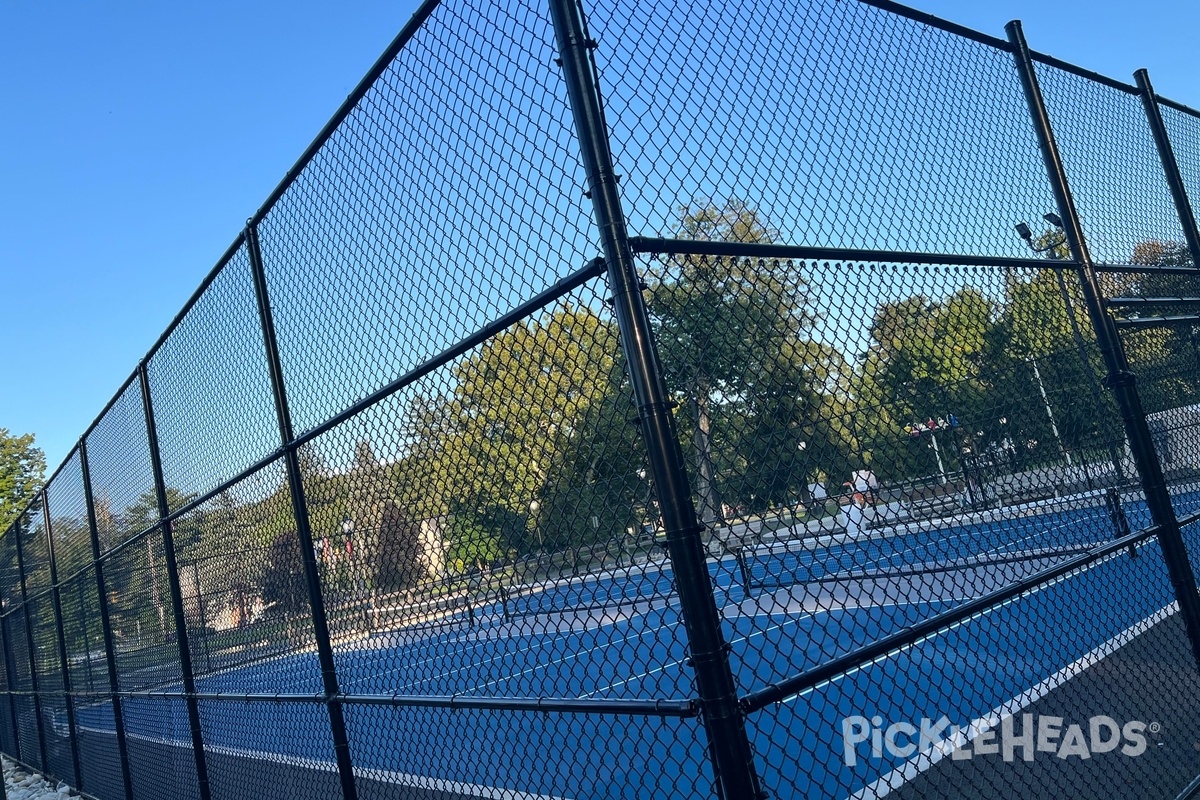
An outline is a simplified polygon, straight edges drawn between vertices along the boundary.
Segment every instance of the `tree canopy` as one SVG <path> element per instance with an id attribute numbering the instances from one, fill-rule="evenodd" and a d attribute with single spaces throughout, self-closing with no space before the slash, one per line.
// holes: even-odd
<path id="1" fill-rule="evenodd" d="M 730 509 L 754 513 L 807 498 L 810 484 L 823 481 L 834 492 L 858 470 L 870 467 L 882 481 L 908 481 L 967 466 L 968 458 L 1006 448 L 1024 464 L 1049 463 L 1122 435 L 1108 394 L 1098 386 L 1102 369 L 1075 276 L 1048 262 L 1045 268 L 959 274 L 953 278 L 917 279 L 863 308 L 817 292 L 813 263 L 716 255 L 676 255 L 652 260 L 644 270 L 645 296 L 699 511 L 706 525 L 719 527 Z M 653 523 L 655 505 L 616 326 L 603 304 L 581 292 L 510 326 L 408 390 L 355 437 L 350 427 L 333 429 L 297 451 L 318 571 L 327 591 L 402 593 L 451 575 L 560 552 L 581 553 L 610 545 Z M 172 523 L 189 619 L 198 623 L 274 614 L 289 618 L 307 613 L 308 599 L 291 490 L 281 474 L 264 487 L 226 490 Z M 160 538 L 150 536 L 113 557 L 114 628 L 121 639 L 169 629 Z M 1200 350 L 1189 328 L 1127 336 L 1126 352 L 1149 379 L 1150 409 L 1200 400 Z M 676 236 L 695 241 L 772 244 L 780 237 L 761 213 L 740 200 L 682 208 Z M 0 519 L 4 524 L 39 488 L 45 464 L 32 439 L 0 431 Z M 147 493 L 120 510 L 97 496 L 96 515 L 106 545 L 151 528 L 159 518 L 155 494 Z M 1168 275 L 1114 277 L 1113 291 L 1151 296 L 1179 294 Z M 1186 250 L 1176 243 L 1144 242 L 1132 254 L 1135 264 L 1190 264 Z M 935 419 L 943 436 L 938 454 L 911 426 Z M 167 503 L 174 510 L 195 496 L 168 486 Z M 63 536 L 86 523 L 55 521 Z M 840 350 L 857 336 L 860 353 Z"/>
<path id="2" fill-rule="evenodd" d="M 44 480 L 46 464 L 43 451 L 34 445 L 34 434 L 14 435 L 6 428 L 0 428 L 0 532 L 6 531 L 18 514 L 40 489 Z"/>
<path id="3" fill-rule="evenodd" d="M 846 470 L 849 445 L 836 399 L 827 389 L 847 370 L 843 354 L 810 338 L 816 315 L 799 262 L 687 254 L 664 258 L 650 270 L 647 300 L 668 384 L 680 402 L 679 426 L 690 445 L 693 474 L 702 517 L 709 524 L 720 519 L 724 505 L 760 509 L 798 497 L 818 474 L 840 474 Z M 779 237 L 752 207 L 733 199 L 722 205 L 683 209 L 678 237 L 693 240 L 771 244 Z"/>

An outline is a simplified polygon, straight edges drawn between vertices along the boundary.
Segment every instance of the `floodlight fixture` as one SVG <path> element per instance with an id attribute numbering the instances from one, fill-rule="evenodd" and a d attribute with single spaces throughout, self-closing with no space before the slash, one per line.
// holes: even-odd
<path id="1" fill-rule="evenodd" d="M 1040 254 L 1049 253 L 1049 258 L 1056 261 L 1058 257 L 1054 250 L 1067 242 L 1061 227 L 1062 223 L 1061 218 L 1051 212 L 1042 216 L 1048 223 L 1059 228 L 1060 235 L 1059 240 L 1047 243 L 1040 247 L 1034 242 L 1032 230 L 1024 221 L 1019 222 L 1014 226 L 1017 233 L 1034 253 Z"/>

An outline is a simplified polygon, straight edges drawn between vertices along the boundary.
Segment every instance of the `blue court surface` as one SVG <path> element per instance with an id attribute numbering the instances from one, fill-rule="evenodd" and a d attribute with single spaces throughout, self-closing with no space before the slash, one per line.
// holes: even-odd
<path id="1" fill-rule="evenodd" d="M 1015 710 L 1173 612 L 1171 589 L 1157 544 L 1152 539 L 1134 555 L 1120 553 L 748 717 L 765 787 L 776 797 L 877 797 L 906 764 L 902 758 L 869 759 L 861 748 L 855 767 L 845 765 L 841 732 L 844 717 L 877 715 L 888 722 L 946 718 L 959 727 L 999 709 Z M 978 514 L 961 521 L 914 524 L 851 541 L 837 537 L 780 543 L 709 561 L 740 691 L 749 692 L 817 665 L 1115 536 L 1113 523 L 1103 503 L 1089 497 L 1059 504 Z M 339 675 L 345 694 L 515 696 L 682 699 L 696 696 L 670 571 L 662 561 L 513 594 L 489 604 L 443 612 L 418 627 L 400 627 L 336 648 Z M 346 713 L 355 767 L 365 777 L 466 796 L 629 798 L 711 792 L 702 726 L 698 719 L 458 710 L 347 704 Z M 214 753 L 333 770 L 325 710 L 316 704 L 234 702 L 202 701 L 205 742 Z M 305 652 L 198 678 L 198 692 L 319 693 L 316 653 Z M 129 699 L 125 706 L 128 735 L 190 748 L 185 710 L 181 701 Z M 111 707 L 100 703 L 78 709 L 79 725 L 95 734 L 112 733 Z M 1126 496 L 1124 508 L 1134 530 L 1149 523 L 1144 505 Z M 1179 508 L 1200 506 L 1200 492 L 1177 496 Z"/>

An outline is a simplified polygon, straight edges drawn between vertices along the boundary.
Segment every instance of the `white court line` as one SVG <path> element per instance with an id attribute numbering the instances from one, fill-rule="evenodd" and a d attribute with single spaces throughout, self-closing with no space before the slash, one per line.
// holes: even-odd
<path id="1" fill-rule="evenodd" d="M 269 679 L 273 674 L 293 675 L 301 656 L 315 655 L 315 645 L 308 645 L 301 650 L 273 654 L 257 661 L 222 668 L 197 676 L 199 681 L 254 669 L 250 676 L 255 680 Z M 475 635 L 475 628 L 464 630 L 431 631 L 426 635 L 417 637 L 413 640 L 399 642 L 403 646 L 416 646 L 432 651 L 441 646 L 458 644 Z M 372 673 L 369 678 L 376 679 L 447 657 L 446 653 L 432 653 L 380 673 Z M 342 642 L 334 646 L 334 656 L 352 656 L 380 648 L 366 648 L 358 646 L 361 641 Z M 565 582 L 553 584 L 546 588 L 551 588 L 621 577 L 618 571 L 610 575 L 605 573 L 595 575 L 574 577 Z M 405 687 L 413 687 L 452 675 L 461 670 L 453 670 L 414 682 L 406 683 Z M 381 632 L 382 637 L 417 632 L 423 629 L 407 629 L 401 627 L 396 630 Z M 594 630 L 616 624 L 619 620 L 601 620 L 596 624 L 588 626 L 584 630 Z M 468 650 L 475 651 L 486 648 L 489 639 L 476 639 Z M 565 638 L 580 631 L 570 630 L 553 632 L 553 636 Z M 515 651 L 519 653 L 544 647 L 544 640 L 540 645 L 534 644 Z M 660 595 L 645 600 L 652 603 L 658 599 L 670 600 L 668 595 Z M 646 615 L 653 607 L 643 612 L 638 612 L 625 618 Z M 489 663 L 503 656 L 471 664 Z M 527 636 L 532 634 L 518 631 L 518 635 Z M 549 613 L 570 613 L 570 608 L 560 612 Z M 664 608 L 672 605 L 669 601 Z M 644 602 L 640 598 L 635 603 Z"/>
<path id="2" fill-rule="evenodd" d="M 1062 552 L 1062 547 L 1091 548 L 1109 541 L 1080 542 L 1047 547 L 1040 550 L 1017 550 L 1013 547 L 1032 540 L 1042 540 L 1055 531 L 1076 526 L 1080 523 L 1076 520 L 1037 530 L 1013 541 L 997 543 L 995 547 L 964 556 L 940 547 L 929 555 L 939 557 L 947 555 L 956 556 L 952 561 L 919 560 L 893 563 L 890 557 L 907 553 L 911 550 L 880 553 L 880 557 L 869 559 L 867 564 L 845 569 L 829 571 L 823 576 L 798 579 L 791 584 L 782 584 L 778 588 L 815 582 L 847 580 L 883 580 L 906 576 L 885 574 L 891 571 L 915 570 L 953 572 L 999 566 L 988 559 L 996 557 L 1019 557 L 1035 560 L 1053 559 L 1057 556 L 1066 557 Z M 829 557 L 819 557 L 820 550 L 812 550 L 800 543 L 787 542 L 781 550 L 779 544 L 758 546 L 757 551 L 766 550 L 768 557 L 783 553 L 796 554 L 799 568 L 810 569 L 827 564 Z M 974 536 L 978 532 L 962 532 L 939 543 L 945 544 Z M 802 557 L 805 552 L 811 556 L 807 561 Z M 1019 517 L 1005 521 L 1020 521 Z"/>
<path id="3" fill-rule="evenodd" d="M 484 683 L 472 687 L 467 693 L 477 692 L 498 683 L 510 680 L 536 672 L 548 666 L 554 666 L 578 659 L 591 652 L 580 649 L 560 658 L 550 661 L 540 661 L 525 669 L 500 677 L 491 679 Z M 618 643 L 624 643 L 634 639 L 640 639 L 649 634 L 658 633 L 654 629 L 646 628 L 639 631 L 633 631 L 619 639 L 603 642 L 601 646 L 606 648 Z M 677 663 L 683 663 L 684 659 L 677 662 L 669 662 L 658 669 L 642 674 L 648 675 Z M 611 687 L 606 687 L 581 696 L 585 698 Z M 535 645 L 528 649 L 542 649 Z"/>
<path id="4" fill-rule="evenodd" d="M 568 800 L 558 796 L 537 794 L 502 788 L 436 778 L 415 774 L 383 769 L 355 767 L 352 771 L 356 777 L 432 791 L 499 800 Z M 339 770 L 336 762 L 311 760 L 264 751 L 206 744 L 203 749 L 208 753 L 262 761 L 325 772 L 335 773 Z M 190 750 L 192 744 L 171 739 L 126 732 L 126 737 L 161 745 Z M 79 726 L 83 730 L 105 735 L 115 736 L 115 732 Z"/>
<path id="5" fill-rule="evenodd" d="M 729 640 L 729 645 L 749 641 L 752 637 L 763 635 L 773 630 L 778 630 L 800 620 L 786 620 L 778 624 L 755 630 L 745 636 Z M 622 680 L 597 689 L 590 693 L 579 696 L 583 698 L 589 698 L 596 694 L 627 684 L 643 676 L 638 675 Z M 685 658 L 663 664 L 654 671 L 660 671 L 683 664 L 689 659 Z"/>
<path id="6" fill-rule="evenodd" d="M 519 637 L 531 638 L 529 645 L 515 650 L 507 650 L 500 654 L 486 659 L 469 662 L 466 666 L 421 679 L 415 683 L 405 683 L 405 687 L 412 687 L 455 674 L 469 668 L 502 660 L 506 655 L 523 653 L 544 648 L 547 638 L 562 639 L 584 632 L 598 630 L 645 614 L 657 609 L 651 608 L 646 611 L 629 615 L 621 619 L 601 619 L 596 624 L 584 627 L 582 631 L 573 629 L 549 631 L 524 630 L 519 625 L 515 637 L 511 635 L 504 637 L 509 640 Z M 422 653 L 419 658 L 407 661 L 381 673 L 372 674 L 373 679 L 394 674 L 398 676 L 400 672 L 450 657 L 459 657 L 483 650 L 487 650 L 494 640 L 477 636 L 477 630 L 468 628 L 448 634 L 457 638 L 440 641 L 436 645 L 455 645 L 466 642 L 470 647 L 448 653 L 444 652 Z M 531 641 L 537 637 L 547 637 L 537 641 Z M 365 648 L 353 652 L 366 652 Z M 671 606 L 665 605 L 660 608 L 667 608 Z"/>
<path id="7" fill-rule="evenodd" d="M 1040 699 L 1127 644 L 1135 638 L 1166 619 L 1178 610 L 1177 604 L 1173 603 L 1162 608 L 1098 646 L 1079 659 L 1056 672 L 1030 689 L 994 708 L 986 714 L 972 721 L 962 731 L 963 737 L 950 736 L 927 750 L 919 753 L 903 764 L 851 795 L 847 800 L 879 800 L 931 768 L 952 752 L 955 746 L 974 739 L 976 735 L 994 727 L 1004 718 L 1014 716 L 1023 709 Z"/>
<path id="8" fill-rule="evenodd" d="M 959 529 L 950 539 L 977 536 L 977 531 L 963 530 L 972 526 L 1016 522 L 1049 514 L 1104 507 L 1103 490 L 1091 490 L 1079 494 L 976 512 L 968 512 L 949 519 L 951 524 L 947 525 L 947 517 L 901 522 L 889 527 L 881 527 L 853 535 L 845 533 L 832 533 L 810 538 L 803 538 L 758 545 L 755 550 L 780 548 L 783 552 L 826 549 L 839 545 L 855 545 L 865 542 L 894 538 L 923 533 L 942 533 L 948 529 Z"/>
<path id="9" fill-rule="evenodd" d="M 993 549 L 982 551 L 980 555 L 1003 555 L 1009 552 L 1004 548 L 1010 548 L 1015 545 L 1032 540 L 1042 540 L 1049 534 L 1064 529 L 1078 527 L 1080 521 L 1074 520 L 1061 523 L 1055 526 L 1044 528 L 1036 529 L 1027 535 L 998 545 Z M 1073 543 L 1064 546 L 1077 547 L 1092 547 L 1110 540 L 1105 539 L 1097 541 Z"/>
<path id="10" fill-rule="evenodd" d="M 749 642 L 750 638 L 771 631 L 780 630 L 788 625 L 797 625 L 801 622 L 814 618 L 819 614 L 832 614 L 836 612 L 851 612 L 871 608 L 898 608 L 902 606 L 926 606 L 946 602 L 964 602 L 974 597 L 954 597 L 954 599 L 930 601 L 922 600 L 911 602 L 881 603 L 873 603 L 869 606 L 853 606 L 842 608 L 819 608 L 793 616 L 770 627 L 758 628 L 742 637 L 731 639 L 730 644 L 737 642 Z M 580 695 L 580 699 L 593 697 L 597 694 L 623 686 L 680 665 L 686 660 L 668 662 L 646 672 L 631 676 L 617 682 Z M 779 616 L 781 612 L 759 612 L 752 614 L 742 614 L 736 619 L 755 619 L 759 616 Z"/>
<path id="11" fill-rule="evenodd" d="M 257 682 L 268 679 L 275 674 L 282 673 L 286 678 L 296 674 L 296 666 L 301 664 L 301 657 L 315 655 L 315 647 L 306 647 L 302 650 L 282 653 L 244 664 L 231 666 L 200 675 L 197 680 L 201 681 L 251 669 L 250 677 Z M 400 642 L 404 646 L 412 645 L 432 649 L 441 645 L 454 644 L 464 632 L 460 631 L 443 631 L 419 638 L 417 642 Z M 354 646 L 362 643 L 356 641 L 334 645 L 334 658 L 352 657 L 379 649 Z M 372 673 L 370 677 L 376 679 L 408 667 L 447 657 L 443 654 L 424 656 L 420 659 L 380 673 Z M 404 628 L 386 634 L 405 633 Z M 319 672 L 313 672 L 314 676 L 319 680 Z M 482 646 L 486 640 L 477 643 Z"/>
<path id="12" fill-rule="evenodd" d="M 413 676 L 414 680 L 406 681 L 403 685 L 405 689 L 414 691 L 423 686 L 442 681 L 455 675 L 466 673 L 482 666 L 506 660 L 514 655 L 536 650 L 543 650 L 547 648 L 546 634 L 550 633 L 552 644 L 561 642 L 581 632 L 569 630 L 555 632 L 523 633 L 518 631 L 518 635 L 529 636 L 531 640 L 527 646 L 503 653 L 448 670 L 432 676 Z M 423 664 L 440 661 L 447 658 L 449 654 L 437 651 L 444 645 L 463 644 L 465 639 L 474 635 L 472 630 L 449 631 L 427 638 L 420 645 L 430 650 L 415 660 L 408 660 L 382 672 L 373 674 L 372 678 L 377 679 L 391 675 L 399 677 L 402 672 L 409 672 Z M 640 569 L 626 568 L 628 572 L 624 575 L 618 570 L 603 574 L 575 577 L 563 582 L 543 587 L 540 591 L 544 592 L 576 585 L 583 585 L 621 578 L 630 578 L 640 572 L 640 577 L 652 580 L 651 572 L 662 574 L 662 567 Z M 509 680 L 529 674 L 544 666 L 560 664 L 581 657 L 580 652 L 546 663 L 540 663 L 518 672 L 491 679 L 484 684 L 473 687 L 476 692 L 500 681 Z M 961 602 L 972 598 L 943 598 L 936 601 L 925 601 L 873 604 L 869 606 L 855 606 L 851 608 L 821 608 L 807 614 L 829 612 L 841 610 L 858 610 L 868 607 L 885 607 L 927 604 L 931 602 Z M 606 690 L 638 680 L 682 663 L 682 661 L 668 663 L 648 672 L 594 691 L 583 697 L 589 697 Z M 467 652 L 472 653 L 487 649 L 489 640 L 477 639 L 469 644 Z M 1020 509 L 1027 513 L 1034 509 L 1045 511 L 1047 507 L 1061 506 L 1064 501 L 1051 504 L 1031 504 Z M 603 619 L 596 625 L 585 630 L 593 630 L 615 625 L 628 619 L 624 618 L 619 620 Z M 858 574 L 852 571 L 833 573 L 830 577 L 852 577 Z M 653 599 L 648 599 L 652 606 L 641 613 L 635 611 L 634 616 L 642 616 L 654 610 Z M 760 546 L 758 550 L 777 551 L 779 544 Z M 1005 517 L 993 521 L 998 522 L 1010 522 L 1021 518 Z M 749 616 L 778 616 L 769 612 L 757 612 Z M 626 642 L 635 635 L 639 638 L 643 633 L 624 636 L 619 642 Z M 1051 530 L 1077 524 L 1073 522 L 1061 523 Z M 792 552 L 812 552 L 805 546 Z M 779 627 L 799 620 L 794 619 L 782 622 Z M 975 557 L 983 557 L 993 551 L 985 551 Z M 792 549 L 786 546 L 793 543 L 784 543 L 784 552 Z M 967 532 L 960 532 L 958 536 L 966 536 Z M 760 635 L 767 630 L 754 632 Z M 724 559 L 717 559 L 720 564 Z M 732 587 L 722 587 L 727 590 Z"/>
<path id="13" fill-rule="evenodd" d="M 796 624 L 821 614 L 829 614 L 840 611 L 859 611 L 864 609 L 918 605 L 927 605 L 949 601 L 916 601 L 875 604 L 870 606 L 857 606 L 845 608 L 822 608 L 800 614 L 786 619 L 777 624 L 760 629 L 756 629 L 744 636 L 729 640 L 729 644 L 748 642 L 752 638 Z M 634 682 L 648 676 L 685 663 L 687 658 L 663 664 L 653 670 L 641 674 L 628 677 L 622 680 L 594 690 L 588 694 L 580 695 L 580 699 L 590 698 L 597 694 Z M 763 616 L 772 617 L 780 614 L 765 612 L 741 617 L 751 619 Z"/>
<path id="14" fill-rule="evenodd" d="M 658 606 L 617 619 L 605 620 L 594 626 L 578 631 L 573 629 L 551 632 L 552 639 L 544 638 L 544 633 L 529 632 L 519 634 L 530 639 L 528 645 L 514 650 L 505 650 L 491 657 L 472 661 L 464 665 L 414 681 L 405 682 L 402 687 L 415 692 L 418 687 L 487 665 L 506 660 L 515 655 L 542 650 L 565 641 L 571 637 L 623 623 L 651 612 L 671 608 L 673 604 Z M 477 691 L 494 683 L 522 676 L 546 665 L 562 663 L 566 658 L 550 662 L 537 662 L 534 667 L 491 679 L 466 691 Z M 392 674 L 399 675 L 400 670 L 439 659 L 460 656 L 455 652 L 426 658 L 416 662 L 402 664 L 394 669 L 371 676 L 375 679 Z M 627 641 L 644 636 L 653 629 L 646 628 L 639 631 L 631 631 L 619 640 L 608 640 L 607 644 Z M 490 639 L 477 639 L 467 653 L 487 649 Z M 569 658 L 577 658 L 589 651 L 576 651 Z"/>
<path id="15" fill-rule="evenodd" d="M 527 646 L 484 659 L 471 661 L 464 667 L 459 667 L 431 676 L 417 677 L 402 684 L 405 689 L 412 689 L 466 671 L 472 668 L 502 660 L 512 655 L 543 649 L 547 646 L 547 637 L 554 641 L 561 641 L 584 632 L 599 630 L 678 605 L 667 594 L 630 601 L 635 611 L 617 618 L 598 618 L 587 612 L 573 612 L 577 616 L 592 617 L 582 630 L 536 631 L 517 626 L 516 637 L 510 635 L 505 638 L 527 637 L 531 639 Z M 487 650 L 492 640 L 478 637 L 476 629 L 466 628 L 428 637 L 419 645 L 424 651 L 415 659 L 409 659 L 393 668 L 369 675 L 372 680 L 392 675 L 399 676 L 402 671 L 410 671 L 421 665 L 465 654 L 462 650 L 447 654 L 437 649 L 444 645 L 460 645 L 467 641 L 466 654 Z M 572 614 L 571 608 L 560 611 L 552 611 L 547 614 Z M 639 603 L 647 603 L 649 607 L 640 612 L 635 609 Z M 366 652 L 367 647 L 343 652 Z M 571 581 L 587 580 L 585 576 Z M 661 605 L 654 605 L 661 601 L 666 601 Z M 512 626 L 513 622 L 503 623 Z"/>

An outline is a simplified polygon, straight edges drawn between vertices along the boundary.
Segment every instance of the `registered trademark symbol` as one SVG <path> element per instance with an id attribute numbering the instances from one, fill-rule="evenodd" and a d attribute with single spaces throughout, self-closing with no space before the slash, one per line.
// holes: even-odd
<path id="1" fill-rule="evenodd" d="M 1162 729 L 1161 723 L 1157 722 L 1151 722 L 1148 726 L 1148 730 L 1150 734 L 1156 735 L 1160 733 Z"/>

